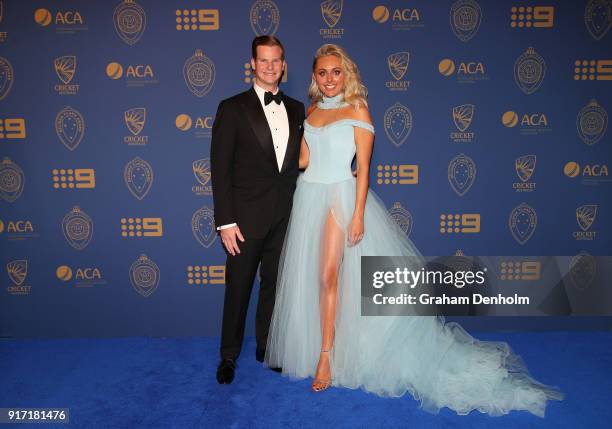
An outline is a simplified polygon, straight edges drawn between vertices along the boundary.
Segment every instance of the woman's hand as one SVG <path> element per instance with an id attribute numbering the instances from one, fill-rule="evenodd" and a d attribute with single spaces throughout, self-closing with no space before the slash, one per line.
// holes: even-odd
<path id="1" fill-rule="evenodd" d="M 347 238 L 348 242 L 348 246 L 351 247 L 358 244 L 363 238 L 364 234 L 364 223 L 363 216 L 354 215 L 349 225 L 348 230 Z"/>

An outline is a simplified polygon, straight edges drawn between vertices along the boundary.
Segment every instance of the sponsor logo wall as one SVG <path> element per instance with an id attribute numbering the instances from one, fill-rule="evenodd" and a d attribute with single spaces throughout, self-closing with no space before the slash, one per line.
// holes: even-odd
<path id="1" fill-rule="evenodd" d="M 424 254 L 606 256 L 612 248 L 612 135 L 607 123 L 612 106 L 612 0 L 536 1 L 449 0 L 433 2 L 324 0 L 298 3 L 286 0 L 240 0 L 228 2 L 129 0 L 95 1 L 0 0 L 0 269 L 0 336 L 141 335 L 219 335 L 225 279 L 225 256 L 215 231 L 210 172 L 210 140 L 217 105 L 222 99 L 249 88 L 254 78 L 249 62 L 251 40 L 255 35 L 275 34 L 285 43 L 287 65 L 282 91 L 305 102 L 313 53 L 322 43 L 337 43 L 345 47 L 359 66 L 369 93 L 369 107 L 377 131 L 369 184 L 388 206 L 389 215 Z"/>

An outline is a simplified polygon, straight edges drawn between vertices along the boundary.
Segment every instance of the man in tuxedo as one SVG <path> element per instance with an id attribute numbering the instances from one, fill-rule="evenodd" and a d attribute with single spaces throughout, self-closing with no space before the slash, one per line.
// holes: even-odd
<path id="1" fill-rule="evenodd" d="M 304 104 L 283 94 L 277 87 L 285 68 L 283 44 L 274 36 L 260 36 L 253 39 L 251 65 L 254 72 L 254 85 L 249 90 L 222 101 L 219 105 L 213 126 L 211 149 L 211 172 L 213 191 L 215 223 L 227 254 L 225 291 L 220 352 L 221 359 L 216 376 L 219 384 L 228 384 L 233 381 L 236 362 L 242 348 L 247 310 L 256 272 L 260 265 L 260 287 L 256 316 L 256 360 L 263 362 L 276 291 L 276 280 L 280 255 L 292 205 L 292 199 L 298 175 L 298 160 L 305 116 Z"/>

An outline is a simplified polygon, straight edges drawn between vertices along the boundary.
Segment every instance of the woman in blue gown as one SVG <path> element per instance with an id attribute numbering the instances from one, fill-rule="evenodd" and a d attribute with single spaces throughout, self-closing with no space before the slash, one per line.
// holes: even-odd
<path id="1" fill-rule="evenodd" d="M 504 342 L 481 342 L 473 338 L 459 325 L 434 316 L 361 316 L 360 256 L 420 256 L 419 251 L 388 215 L 383 203 L 368 187 L 369 167 L 375 131 L 367 107 L 367 91 L 361 81 L 357 66 L 339 45 L 325 44 L 316 52 L 309 95 L 316 105 L 304 124 L 305 131 L 300 154 L 300 168 L 306 168 L 298 180 L 291 216 L 279 265 L 276 301 L 269 334 L 265 361 L 268 366 L 281 368 L 284 375 L 295 378 L 313 377 L 312 390 L 321 391 L 332 385 L 359 388 L 383 396 L 401 396 L 408 392 L 428 411 L 436 413 L 445 406 L 463 415 L 475 410 L 492 415 L 503 415 L 512 410 L 525 410 L 542 417 L 549 399 L 562 399 L 561 393 L 532 379 L 520 358 Z M 351 164 L 355 157 L 357 166 L 356 173 L 352 173 Z"/>

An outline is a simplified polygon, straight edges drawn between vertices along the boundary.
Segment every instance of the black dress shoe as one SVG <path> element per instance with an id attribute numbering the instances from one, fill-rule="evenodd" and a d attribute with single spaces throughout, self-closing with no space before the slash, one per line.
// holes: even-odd
<path id="1" fill-rule="evenodd" d="M 236 365 L 235 361 L 232 359 L 222 359 L 218 367 L 216 375 L 217 380 L 219 384 L 229 384 L 233 382 Z"/>
<path id="2" fill-rule="evenodd" d="M 263 362 L 265 357 L 266 349 L 264 348 L 256 348 L 256 360 L 259 362 Z"/>

